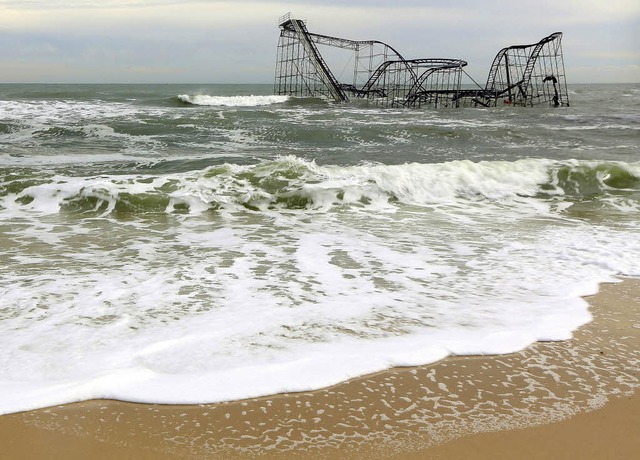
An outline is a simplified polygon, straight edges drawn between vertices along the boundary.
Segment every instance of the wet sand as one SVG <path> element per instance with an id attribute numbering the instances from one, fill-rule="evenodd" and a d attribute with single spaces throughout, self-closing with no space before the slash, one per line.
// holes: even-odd
<path id="1" fill-rule="evenodd" d="M 640 384 L 640 280 L 626 280 L 621 283 L 603 285 L 599 294 L 588 299 L 595 320 L 577 331 L 571 341 L 538 343 L 518 353 L 500 356 L 452 357 L 428 366 L 395 369 L 351 380 L 328 389 L 219 404 L 188 406 L 145 405 L 112 401 L 92 401 L 0 416 L 0 438 L 3 459 L 205 459 L 284 458 L 291 459 L 376 459 L 537 458 L 628 459 L 640 451 L 640 403 L 637 389 Z"/>

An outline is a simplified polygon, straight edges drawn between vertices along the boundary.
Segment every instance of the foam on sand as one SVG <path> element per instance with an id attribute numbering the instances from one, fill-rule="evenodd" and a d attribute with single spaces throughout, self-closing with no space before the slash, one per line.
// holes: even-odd
<path id="1" fill-rule="evenodd" d="M 93 401 L 0 417 L 0 432 L 34 433 L 24 441 L 7 444 L 18 459 L 26 448 L 34 450 L 34 439 L 48 439 L 40 449 L 48 455 L 72 445 L 84 445 L 83 454 L 95 450 L 98 458 L 151 455 L 155 458 L 289 458 L 309 459 L 346 457 L 379 459 L 400 458 L 473 458 L 512 458 L 514 451 L 527 452 L 527 458 L 633 458 L 640 442 L 635 431 L 637 399 L 639 358 L 638 311 L 640 281 L 628 279 L 621 283 L 603 286 L 599 294 L 589 299 L 595 320 L 578 331 L 572 341 L 539 343 L 519 353 L 494 357 L 453 357 L 429 366 L 391 370 L 366 376 L 322 390 L 211 405 L 173 406 L 130 404 L 108 401 Z M 597 425 L 585 428 L 574 415 L 598 409 L 614 398 L 621 398 Z M 474 443 L 468 435 L 516 429 L 525 441 L 515 444 L 510 433 L 492 435 L 492 439 Z M 547 426 L 546 434 L 532 436 L 525 428 L 567 420 L 562 426 Z M 459 450 L 457 441 L 433 449 L 429 448 L 463 437 Z"/>

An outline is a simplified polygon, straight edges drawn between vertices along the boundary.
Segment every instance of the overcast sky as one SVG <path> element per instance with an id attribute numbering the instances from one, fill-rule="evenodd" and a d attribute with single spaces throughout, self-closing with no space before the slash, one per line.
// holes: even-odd
<path id="1" fill-rule="evenodd" d="M 416 0 L 391 2 L 378 0 L 325 1 L 307 0 L 289 1 L 141 0 L 0 0 L 0 82 L 39 82 L 244 83 L 273 83 L 278 33 L 277 18 L 290 11 L 294 17 L 307 20 L 308 29 L 313 32 L 357 40 L 376 39 L 390 44 L 407 58 L 443 57 L 464 59 L 470 63 L 466 70 L 479 81 L 485 80 L 492 60 L 500 48 L 513 44 L 531 44 L 556 31 L 564 32 L 563 47 L 568 82 L 640 82 L 640 1 L 636 0 Z"/>

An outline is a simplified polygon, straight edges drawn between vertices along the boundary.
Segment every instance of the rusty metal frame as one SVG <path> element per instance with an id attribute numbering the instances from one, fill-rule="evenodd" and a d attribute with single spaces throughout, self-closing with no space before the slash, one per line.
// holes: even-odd
<path id="1" fill-rule="evenodd" d="M 468 63 L 464 60 L 436 58 L 420 59 L 406 59 L 391 46 L 376 40 L 358 41 L 309 32 L 303 20 L 292 18 L 290 13 L 279 18 L 280 35 L 278 45 L 274 93 L 302 97 L 324 97 L 340 103 L 354 99 L 365 99 L 383 106 L 404 107 L 490 107 L 505 104 L 517 106 L 568 106 L 569 102 L 561 43 L 562 33 L 556 32 L 531 45 L 513 45 L 500 50 L 492 63 L 485 87 L 480 87 L 464 70 Z M 349 82 L 339 82 L 318 47 L 338 48 L 352 52 L 353 79 Z M 463 74 L 471 80 L 473 89 L 463 84 Z"/>

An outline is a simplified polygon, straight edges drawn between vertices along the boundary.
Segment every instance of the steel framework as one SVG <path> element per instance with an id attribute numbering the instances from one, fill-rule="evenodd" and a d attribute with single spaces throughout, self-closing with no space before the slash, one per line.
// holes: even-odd
<path id="1" fill-rule="evenodd" d="M 274 90 L 276 94 L 304 97 L 325 97 L 338 102 L 364 98 L 381 105 L 415 107 L 427 106 L 438 107 L 482 106 L 487 107 L 505 104 L 524 106 L 546 105 L 569 106 L 561 43 L 562 33 L 556 32 L 534 44 L 509 46 L 499 51 L 491 66 L 485 87 L 479 85 L 465 72 L 466 60 L 433 58 L 425 59 L 406 59 L 391 46 L 376 40 L 357 41 L 309 32 L 304 21 L 287 14 L 279 18 L 279 36 Z M 348 82 L 340 82 L 321 53 L 319 46 L 344 50 L 350 53 L 348 65 L 352 67 L 352 79 Z M 474 89 L 463 88 L 463 73 L 472 81 Z"/>
<path id="2" fill-rule="evenodd" d="M 543 104 L 558 106 L 563 105 L 569 105 L 561 43 L 562 33 L 556 32 L 531 45 L 516 45 L 504 48 L 498 52 L 493 62 L 487 79 L 486 90 L 495 93 L 497 98 L 502 98 L 507 103 L 525 106 L 531 106 Z"/>

